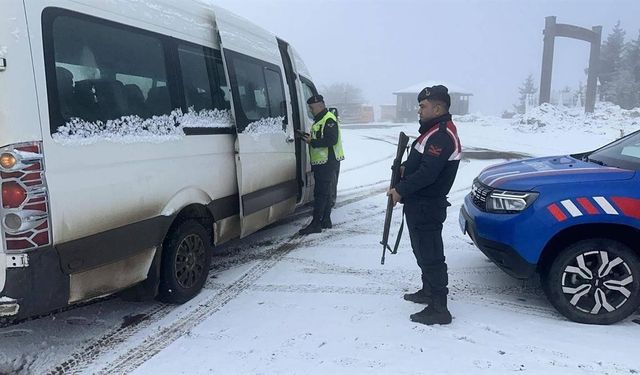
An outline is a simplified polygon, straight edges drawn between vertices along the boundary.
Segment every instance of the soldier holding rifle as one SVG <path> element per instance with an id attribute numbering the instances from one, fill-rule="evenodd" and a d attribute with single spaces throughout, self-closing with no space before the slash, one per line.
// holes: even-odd
<path id="1" fill-rule="evenodd" d="M 461 156 L 461 147 L 456 128 L 449 113 L 450 99 L 447 87 L 440 85 L 422 89 L 418 96 L 420 125 L 419 131 L 420 135 L 413 143 L 407 160 L 404 164 L 403 178 L 396 186 L 388 191 L 387 195 L 392 197 L 394 204 L 399 202 L 403 203 L 413 251 L 422 273 L 422 288 L 416 292 L 405 294 L 404 299 L 412 302 L 429 305 L 421 311 L 410 316 L 412 321 L 429 325 L 451 323 L 452 317 L 447 307 L 448 279 L 442 237 L 442 229 L 449 203 L 447 197 L 455 178 Z"/>

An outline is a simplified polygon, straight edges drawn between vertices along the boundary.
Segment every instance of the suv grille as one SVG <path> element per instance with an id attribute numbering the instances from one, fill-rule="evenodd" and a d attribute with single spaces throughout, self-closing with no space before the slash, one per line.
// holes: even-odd
<path id="1" fill-rule="evenodd" d="M 481 211 L 486 211 L 486 201 L 488 196 L 493 190 L 493 189 L 483 184 L 476 180 L 472 184 L 471 194 L 473 201 L 474 205 L 478 207 Z"/>

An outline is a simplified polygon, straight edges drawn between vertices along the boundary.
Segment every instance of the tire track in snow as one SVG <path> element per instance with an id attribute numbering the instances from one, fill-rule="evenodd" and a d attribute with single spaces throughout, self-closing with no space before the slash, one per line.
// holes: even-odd
<path id="1" fill-rule="evenodd" d="M 269 259 L 254 266 L 239 279 L 201 304 L 195 309 L 184 315 L 179 317 L 170 325 L 161 329 L 153 336 L 147 337 L 143 342 L 122 355 L 97 373 L 102 374 L 125 374 L 133 371 L 196 326 L 208 318 L 240 294 L 271 269 L 287 254 L 298 247 L 303 237 L 295 235 L 293 237 L 275 249 L 274 253 Z"/>
<path id="2" fill-rule="evenodd" d="M 528 285 L 519 285 L 515 284 L 505 285 L 490 284 L 482 280 L 491 275 L 502 275 L 502 271 L 494 266 L 449 269 L 450 285 L 450 298 L 455 301 L 462 301 L 484 306 L 492 306 L 504 310 L 542 317 L 558 317 L 559 315 L 546 301 L 539 285 L 535 282 Z M 309 284 L 286 285 L 282 284 L 256 285 L 251 286 L 250 290 L 263 292 L 286 293 L 312 293 L 386 295 L 399 295 L 404 291 L 409 291 L 415 285 L 410 281 L 416 278 L 416 272 L 400 270 L 364 269 L 358 269 L 311 260 L 289 257 L 282 261 L 297 263 L 308 267 L 300 271 L 314 274 L 337 275 L 346 275 L 360 277 L 384 285 L 380 287 L 373 286 L 359 287 L 337 286 L 320 286 Z M 217 284 L 218 288 L 224 287 L 224 284 Z"/>
<path id="3" fill-rule="evenodd" d="M 47 371 L 48 374 L 79 374 L 102 356 L 114 350 L 133 336 L 157 323 L 178 307 L 174 305 L 160 304 L 143 313 L 145 317 L 136 324 L 120 327 L 104 334 L 99 338 L 88 345 L 71 354 L 69 358 Z M 251 275 L 257 279 L 266 272 L 285 255 L 299 245 L 309 245 L 316 242 L 325 241 L 329 236 L 313 236 L 305 241 L 300 237 L 294 236 L 283 243 L 279 242 L 259 254 L 251 253 L 244 254 L 239 251 L 237 258 L 227 262 L 220 267 L 212 266 L 219 272 L 257 260 L 261 263 L 253 267 L 246 273 L 233 285 L 209 299 L 205 305 L 197 308 L 187 315 L 194 314 L 201 317 L 218 310 L 244 290 L 240 282 L 252 279 Z M 343 207 L 366 199 L 385 190 L 379 187 L 374 187 L 363 192 L 355 193 L 336 203 L 336 207 Z M 270 227 L 279 226 L 297 220 L 305 212 L 295 215 L 299 217 L 285 219 Z M 292 243 L 294 238 L 296 246 L 292 248 L 287 247 Z M 261 268 L 261 264 L 268 264 L 269 268 Z M 136 367 L 145 362 L 136 361 Z M 131 350 L 138 352 L 139 345 Z M 200 314 L 204 308 L 206 314 Z M 229 292 L 237 290 L 236 294 Z M 144 341 L 141 345 L 147 346 Z M 146 356 L 145 361 L 151 358 Z M 157 344 L 162 346 L 165 342 Z M 259 270 L 264 270 L 260 274 Z M 239 249 L 243 246 L 239 245 Z"/>
<path id="4" fill-rule="evenodd" d="M 166 328 L 161 329 L 155 337 L 148 337 L 143 342 L 122 355 L 116 360 L 110 363 L 108 367 L 101 369 L 98 374 L 128 373 L 136 369 L 186 333 L 218 311 L 225 305 L 244 291 L 253 287 L 255 282 L 277 264 L 291 251 L 301 246 L 309 246 L 319 242 L 325 242 L 329 239 L 343 234 L 347 237 L 353 231 L 338 231 L 321 235 L 304 237 L 295 235 L 288 241 L 274 250 L 273 254 L 267 255 L 265 261 L 254 266 L 238 280 L 228 286 L 195 309 L 180 318 Z M 369 198 L 368 194 L 341 202 L 345 205 Z M 369 216 L 361 218 L 366 221 Z"/>
<path id="5" fill-rule="evenodd" d="M 296 247 L 301 245 L 305 246 L 312 245 L 317 242 L 325 242 L 334 238 L 342 238 L 350 236 L 357 232 L 361 234 L 370 234 L 369 227 L 364 226 L 359 230 L 355 228 L 342 230 L 339 228 L 321 236 L 312 236 L 306 241 L 297 242 L 295 247 L 286 250 L 285 254 L 277 255 L 290 241 L 280 245 L 276 245 L 261 254 L 251 254 L 241 255 L 235 260 L 222 267 L 222 271 L 255 260 L 262 262 L 253 267 L 235 283 L 211 298 L 204 304 L 189 313 L 187 321 L 198 321 L 185 327 L 181 322 L 176 322 L 163 330 L 167 331 L 166 337 L 158 339 L 148 338 L 126 354 L 119 357 L 116 365 L 103 370 L 109 373 L 113 371 L 119 373 L 131 371 L 142 364 L 178 338 L 184 331 L 192 328 L 210 314 L 218 310 L 252 284 L 246 284 L 249 279 L 254 281 L 269 270 L 288 253 Z M 120 328 L 106 334 L 86 347 L 74 353 L 70 358 L 54 368 L 50 373 L 55 374 L 80 373 L 103 355 L 115 349 L 137 333 L 153 325 L 178 307 L 172 305 L 159 305 L 148 311 L 145 319 L 136 324 Z M 385 191 L 386 187 L 378 186 L 387 181 L 372 184 L 373 187 L 362 192 L 353 193 L 336 203 L 337 209 L 372 197 Z M 269 227 L 274 227 L 292 222 L 309 213 L 300 212 Z M 354 220 L 342 223 L 335 223 L 339 226 L 348 223 L 353 224 Z M 374 214 L 382 214 L 385 209 L 381 209 Z M 132 356 L 131 353 L 142 353 L 141 356 Z M 453 192 L 455 196 L 457 192 L 470 189 L 466 188 Z M 454 199 L 451 203 L 456 204 L 458 199 Z M 370 217 L 374 213 L 370 212 L 368 216 L 362 219 Z"/>
<path id="6" fill-rule="evenodd" d="M 375 164 L 383 162 L 388 160 L 392 160 L 395 156 L 395 153 L 387 156 L 383 158 L 371 161 L 364 164 L 345 169 L 340 171 L 340 173 L 346 173 Z"/>

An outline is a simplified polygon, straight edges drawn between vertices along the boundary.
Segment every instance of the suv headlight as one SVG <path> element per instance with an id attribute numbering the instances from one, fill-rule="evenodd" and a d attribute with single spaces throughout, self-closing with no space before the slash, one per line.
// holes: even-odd
<path id="1" fill-rule="evenodd" d="M 495 190 L 487 198 L 486 205 L 487 211 L 498 213 L 517 213 L 522 211 L 531 205 L 540 194 L 533 192 L 523 192 L 503 191 Z"/>

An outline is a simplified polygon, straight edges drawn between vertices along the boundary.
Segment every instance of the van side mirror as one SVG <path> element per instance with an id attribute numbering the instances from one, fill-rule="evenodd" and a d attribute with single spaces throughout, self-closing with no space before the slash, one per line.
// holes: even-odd
<path id="1" fill-rule="evenodd" d="M 337 117 L 339 117 L 339 112 L 337 108 L 333 107 L 330 107 L 327 109 Z"/>

